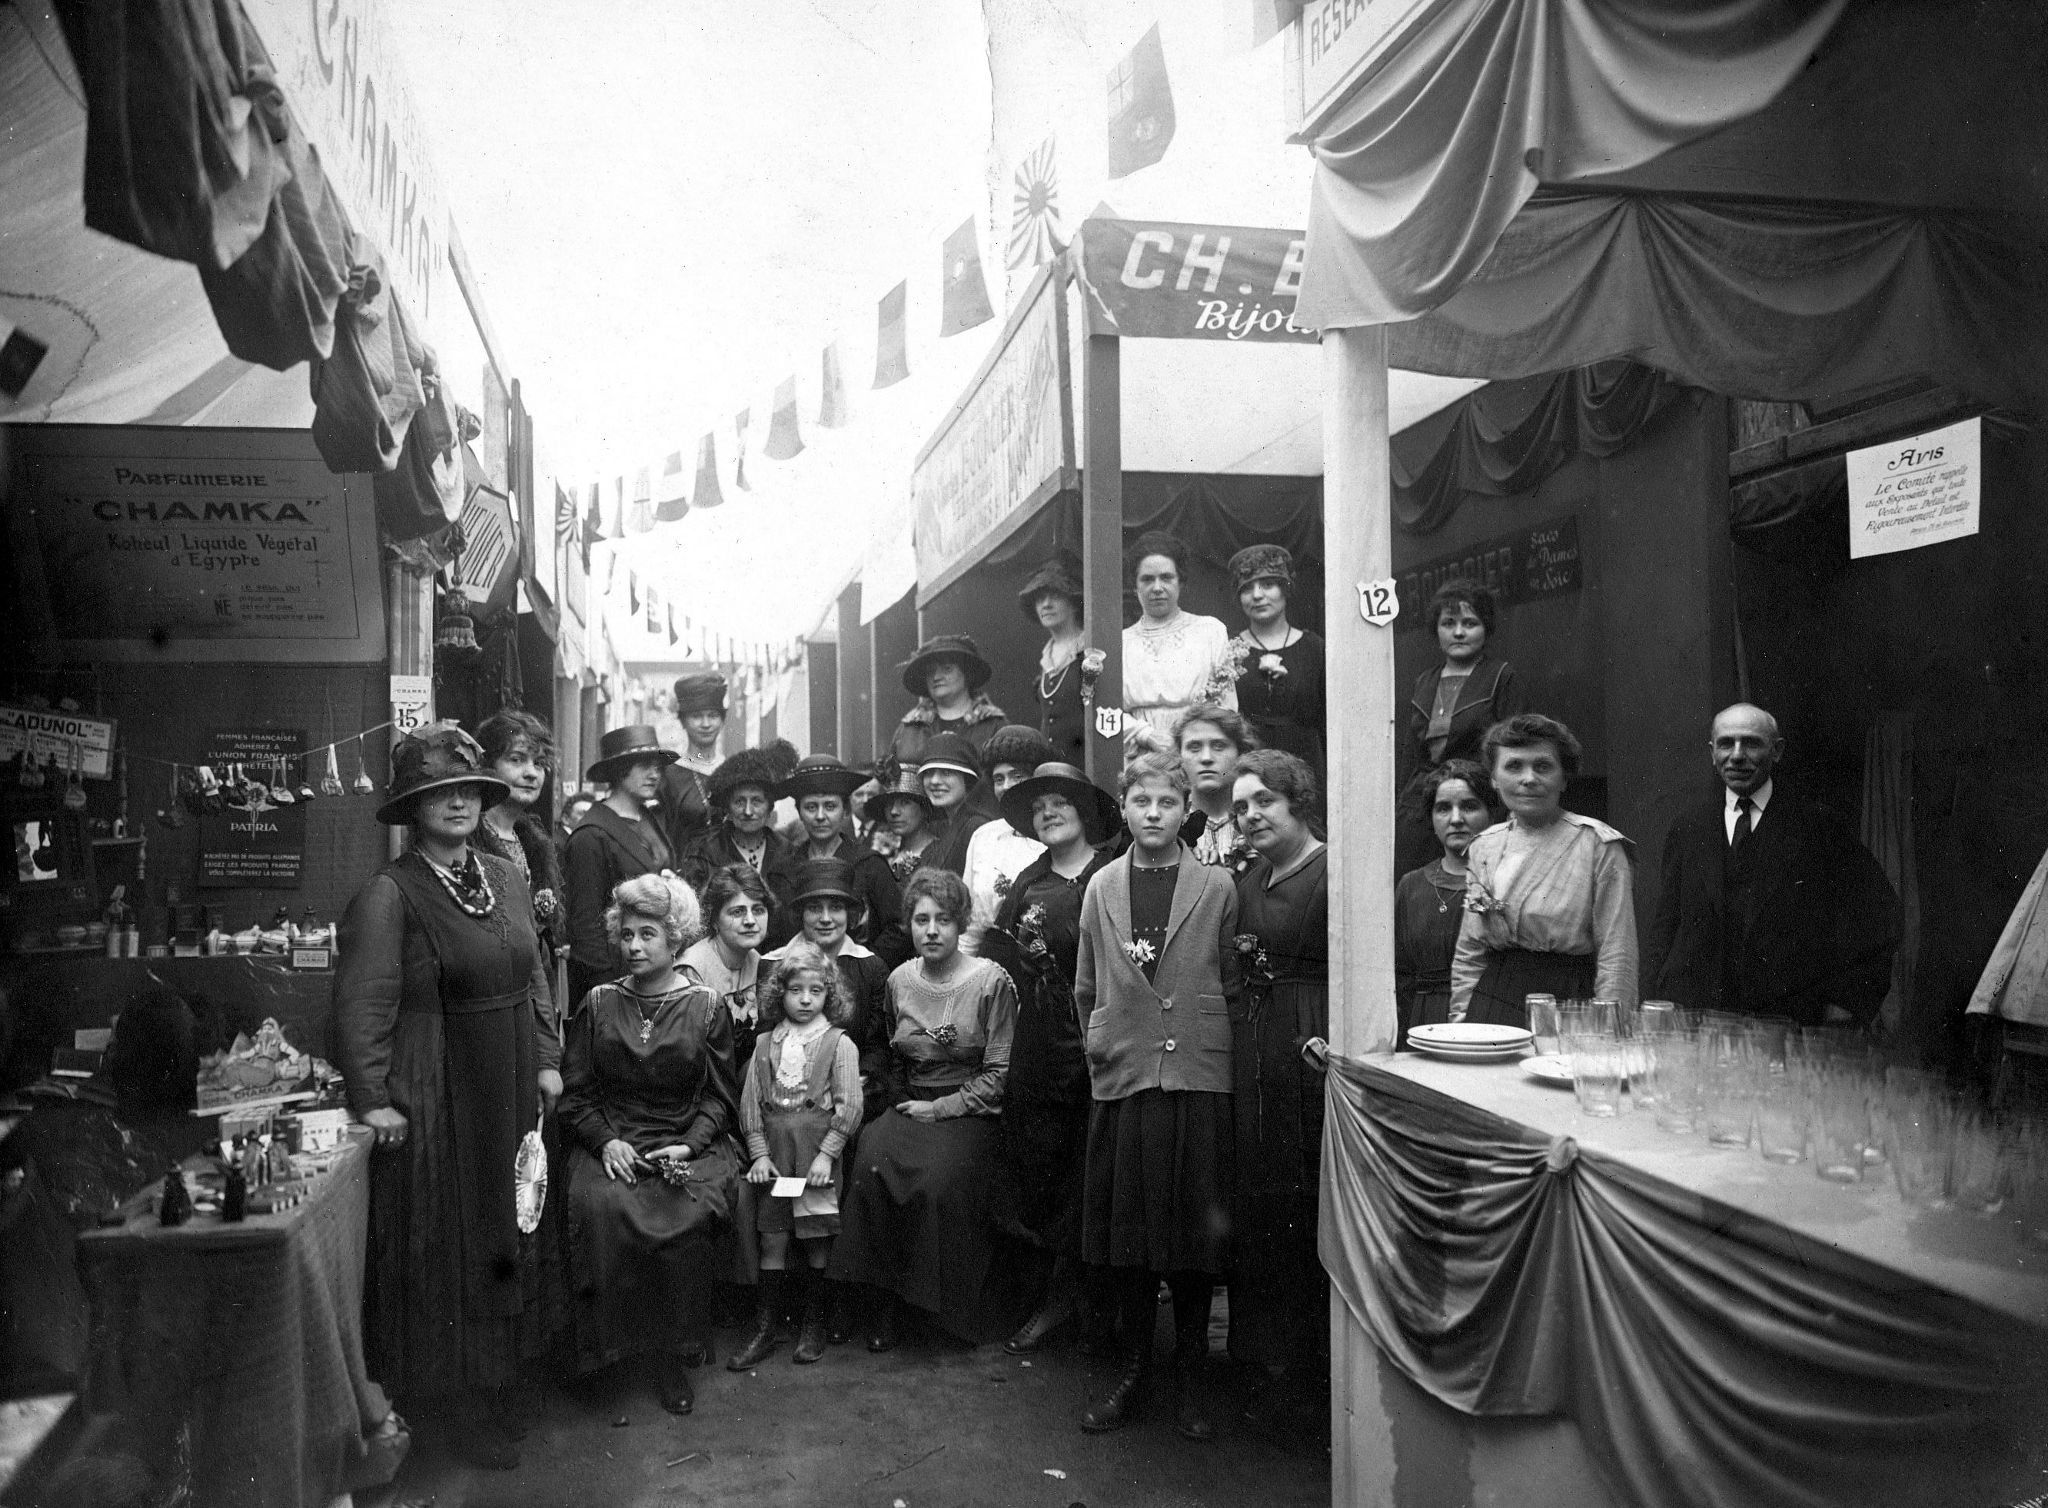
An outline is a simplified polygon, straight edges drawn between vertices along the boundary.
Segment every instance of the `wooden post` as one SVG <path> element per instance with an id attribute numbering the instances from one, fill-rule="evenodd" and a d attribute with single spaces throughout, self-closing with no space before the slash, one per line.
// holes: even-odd
<path id="1" fill-rule="evenodd" d="M 1396 695 L 1392 627 L 1369 624 L 1361 614 L 1359 584 L 1391 578 L 1388 382 L 1383 328 L 1326 330 L 1323 337 L 1324 537 L 1329 724 L 1329 828 L 1334 837 L 1330 859 L 1330 1042 L 1336 1051 L 1351 1056 L 1391 1049 L 1397 1036 L 1393 983 L 1393 860 Z M 1331 1297 L 1333 1508 L 1392 1504 L 1393 1482 L 1386 1457 L 1389 1430 L 1378 1386 L 1378 1354 L 1334 1289 Z"/>
<path id="2" fill-rule="evenodd" d="M 1093 333 L 1086 338 L 1082 383 L 1084 423 L 1083 496 L 1083 582 L 1086 643 L 1105 652 L 1105 665 L 1095 688 L 1095 707 L 1120 707 L 1123 700 L 1121 666 L 1123 519 L 1121 474 L 1120 387 L 1120 337 Z M 1104 738 L 1091 726 L 1086 735 L 1086 771 L 1096 783 L 1112 790 L 1122 757 L 1121 738 Z"/>

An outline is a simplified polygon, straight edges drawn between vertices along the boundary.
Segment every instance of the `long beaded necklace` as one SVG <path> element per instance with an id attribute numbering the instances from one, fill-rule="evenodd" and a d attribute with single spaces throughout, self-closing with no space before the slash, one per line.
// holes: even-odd
<path id="1" fill-rule="evenodd" d="M 470 916 L 480 919 L 488 918 L 495 908 L 496 900 L 487 875 L 473 852 L 466 852 L 462 867 L 458 871 L 444 867 L 422 853 L 421 857 L 460 909 Z"/>

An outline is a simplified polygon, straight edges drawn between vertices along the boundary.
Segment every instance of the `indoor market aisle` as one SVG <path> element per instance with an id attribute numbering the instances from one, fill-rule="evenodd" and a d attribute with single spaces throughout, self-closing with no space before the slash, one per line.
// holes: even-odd
<path id="1" fill-rule="evenodd" d="M 629 1366 L 548 1396 L 544 1416 L 524 1442 L 522 1467 L 514 1473 L 478 1472 L 456 1464 L 429 1437 L 419 1442 L 395 1492 L 357 1498 L 357 1508 L 389 1508 L 433 1500 L 435 1508 L 655 1508 L 747 1502 L 755 1508 L 1015 1508 L 1222 1508 L 1255 1502 L 1273 1508 L 1325 1508 L 1330 1494 L 1327 1430 L 1320 1415 L 1284 1412 L 1255 1422 L 1243 1416 L 1250 1382 L 1225 1360 L 1216 1334 L 1208 1381 L 1219 1437 L 1208 1445 L 1184 1442 L 1173 1433 L 1167 1390 L 1158 1386 L 1141 1421 L 1111 1436 L 1086 1436 L 1074 1423 L 1090 1396 L 1110 1382 L 1112 1362 L 1087 1362 L 1066 1342 L 1028 1359 L 912 1335 L 890 1356 L 871 1356 L 859 1342 L 833 1348 L 818 1365 L 793 1366 L 788 1342 L 751 1374 L 729 1374 L 721 1364 L 696 1369 L 696 1412 L 678 1420 L 657 1407 L 650 1374 Z M 721 1357 L 738 1345 L 737 1329 L 719 1330 Z"/>

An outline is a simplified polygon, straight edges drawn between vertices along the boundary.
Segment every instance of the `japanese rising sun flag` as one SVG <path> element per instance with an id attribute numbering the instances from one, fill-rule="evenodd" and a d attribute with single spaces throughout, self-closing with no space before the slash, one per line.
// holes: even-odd
<path id="1" fill-rule="evenodd" d="M 1011 270 L 1027 270 L 1051 259 L 1064 250 L 1058 209 L 1054 138 L 1049 137 L 1025 158 L 1014 175 L 1013 213 L 1005 265 Z"/>

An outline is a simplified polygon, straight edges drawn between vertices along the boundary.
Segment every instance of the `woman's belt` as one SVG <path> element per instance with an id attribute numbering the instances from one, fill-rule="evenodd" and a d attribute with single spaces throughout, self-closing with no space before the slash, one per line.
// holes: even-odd
<path id="1" fill-rule="evenodd" d="M 451 1015 L 480 1014 L 517 1007 L 531 1001 L 530 987 L 522 987 L 517 990 L 498 995 L 457 997 L 453 999 L 438 997 L 429 1002 L 413 1000 L 402 992 L 399 1004 L 399 1010 L 417 1013 Z"/>

